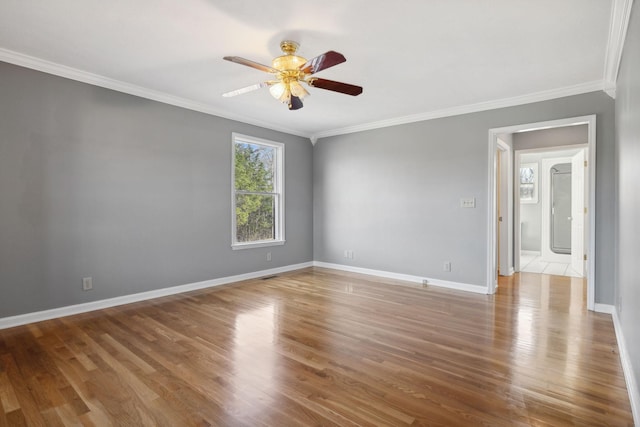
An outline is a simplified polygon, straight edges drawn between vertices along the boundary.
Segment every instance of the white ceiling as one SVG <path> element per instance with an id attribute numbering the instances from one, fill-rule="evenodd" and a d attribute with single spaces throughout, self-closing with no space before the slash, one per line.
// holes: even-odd
<path id="1" fill-rule="evenodd" d="M 606 88 L 605 69 L 612 22 L 612 0 L 404 0 L 396 2 L 373 0 L 272 1 L 245 0 L 0 0 L 0 60 L 11 62 L 190 108 L 304 136 L 318 137 L 387 124 L 491 108 Z M 348 62 L 320 72 L 317 76 L 364 86 L 364 93 L 356 98 L 312 87 L 302 110 L 291 111 L 271 97 L 266 89 L 227 99 L 220 94 L 269 79 L 267 73 L 222 60 L 225 55 L 236 55 L 269 65 L 272 58 L 280 54 L 279 42 L 285 38 L 300 42 L 299 55 L 309 58 L 332 49 L 344 54 Z"/>

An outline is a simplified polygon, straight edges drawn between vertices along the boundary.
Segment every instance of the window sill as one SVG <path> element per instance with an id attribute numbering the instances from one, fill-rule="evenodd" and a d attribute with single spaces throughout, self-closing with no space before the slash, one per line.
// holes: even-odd
<path id="1" fill-rule="evenodd" d="M 236 243 L 231 246 L 232 250 L 241 250 L 254 248 L 274 246 L 284 245 L 286 240 L 274 240 L 272 241 L 265 241 L 246 243 Z"/>

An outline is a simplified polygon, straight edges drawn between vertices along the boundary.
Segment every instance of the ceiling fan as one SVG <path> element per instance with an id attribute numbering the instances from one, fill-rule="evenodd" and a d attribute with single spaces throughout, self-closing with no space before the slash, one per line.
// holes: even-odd
<path id="1" fill-rule="evenodd" d="M 290 110 L 297 110 L 303 107 L 302 99 L 310 95 L 301 83 L 304 83 L 309 86 L 355 96 L 362 93 L 363 87 L 321 78 L 312 77 L 315 73 L 347 61 L 343 55 L 334 51 L 329 51 L 310 60 L 306 59 L 295 54 L 299 46 L 296 42 L 285 40 L 280 43 L 280 47 L 284 55 L 274 58 L 270 67 L 265 65 L 236 56 L 227 56 L 222 59 L 274 74 L 274 79 L 225 93 L 222 96 L 230 97 L 256 90 L 267 86 L 272 96 L 288 106 Z"/>

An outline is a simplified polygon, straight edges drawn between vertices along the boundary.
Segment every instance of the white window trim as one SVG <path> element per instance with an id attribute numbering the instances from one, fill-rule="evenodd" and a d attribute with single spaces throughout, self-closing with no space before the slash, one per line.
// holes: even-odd
<path id="1" fill-rule="evenodd" d="M 231 184 L 231 234 L 232 242 L 231 246 L 233 250 L 239 250 L 262 247 L 282 245 L 285 243 L 285 229 L 284 225 L 285 219 L 285 194 L 284 183 L 285 157 L 284 152 L 285 148 L 285 144 L 260 138 L 245 135 L 233 132 L 232 137 Z M 257 144 L 269 146 L 276 148 L 275 193 L 278 194 L 276 206 L 275 225 L 275 232 L 276 238 L 272 240 L 268 240 L 249 242 L 236 242 L 236 207 L 235 203 L 236 199 L 235 178 L 235 146 L 237 141 L 253 144 Z"/>

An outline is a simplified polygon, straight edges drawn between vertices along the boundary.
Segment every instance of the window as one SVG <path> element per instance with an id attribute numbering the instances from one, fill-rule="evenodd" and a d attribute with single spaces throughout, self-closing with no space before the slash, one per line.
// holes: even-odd
<path id="1" fill-rule="evenodd" d="M 232 248 L 235 249 L 284 244 L 284 144 L 233 133 L 232 195 Z"/>
<path id="2" fill-rule="evenodd" d="M 521 203 L 538 203 L 538 163 L 529 163 L 527 164 L 522 164 L 520 168 L 520 178 L 519 182 L 520 200 Z"/>

